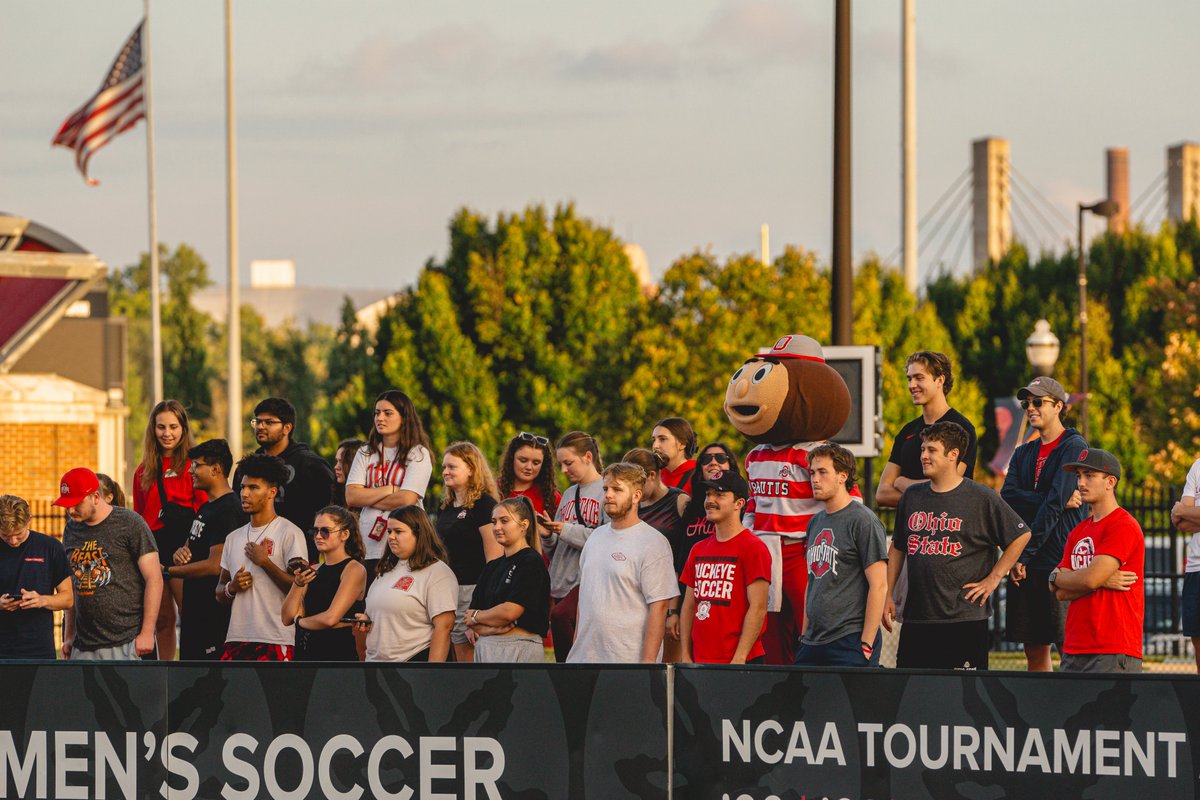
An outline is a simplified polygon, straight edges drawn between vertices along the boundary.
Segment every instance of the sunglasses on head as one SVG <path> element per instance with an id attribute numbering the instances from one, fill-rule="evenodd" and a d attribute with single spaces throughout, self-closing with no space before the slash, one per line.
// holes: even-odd
<path id="1" fill-rule="evenodd" d="M 542 447 L 549 447 L 549 440 L 547 437 L 536 435 L 532 433 L 521 431 L 516 437 L 518 441 L 530 442 Z"/>
<path id="2" fill-rule="evenodd" d="M 725 453 L 705 453 L 700 456 L 698 460 L 700 465 L 704 466 L 715 461 L 716 463 L 726 465 L 730 463 L 730 456 Z"/>
<path id="3" fill-rule="evenodd" d="M 1027 397 L 1020 400 L 1020 405 L 1022 409 L 1027 409 L 1031 406 L 1036 409 L 1040 409 L 1043 403 L 1049 402 L 1051 403 L 1055 402 L 1053 398 L 1047 397 Z"/>

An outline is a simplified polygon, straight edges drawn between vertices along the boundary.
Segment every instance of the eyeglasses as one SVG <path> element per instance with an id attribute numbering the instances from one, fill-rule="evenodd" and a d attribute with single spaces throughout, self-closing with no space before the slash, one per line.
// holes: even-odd
<path id="1" fill-rule="evenodd" d="M 1020 400 L 1020 407 L 1023 409 L 1027 409 L 1031 406 L 1036 409 L 1040 409 L 1043 404 L 1048 402 L 1052 404 L 1056 401 L 1052 398 L 1046 397 L 1027 397 Z"/>
<path id="2" fill-rule="evenodd" d="M 700 456 L 698 460 L 700 465 L 704 466 L 715 461 L 718 464 L 726 465 L 730 463 L 730 456 L 725 453 L 705 453 Z"/>
<path id="3" fill-rule="evenodd" d="M 310 529 L 310 534 L 315 538 L 317 537 L 326 538 L 335 533 L 347 530 L 347 528 L 335 528 L 315 527 Z"/>
<path id="4" fill-rule="evenodd" d="M 549 439 L 546 437 L 537 435 L 527 432 L 519 432 L 516 437 L 518 441 L 531 442 L 543 447 L 549 447 Z"/>
<path id="5" fill-rule="evenodd" d="M 275 425 L 280 425 L 284 424 L 281 420 L 275 419 L 251 418 L 250 423 L 251 427 L 271 427 Z"/>

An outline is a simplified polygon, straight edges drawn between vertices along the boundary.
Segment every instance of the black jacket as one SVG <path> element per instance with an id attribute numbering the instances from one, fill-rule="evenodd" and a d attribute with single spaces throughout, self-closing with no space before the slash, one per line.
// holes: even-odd
<path id="1" fill-rule="evenodd" d="M 288 446 L 279 456 L 288 467 L 288 482 L 279 492 L 275 501 L 276 513 L 293 523 L 305 533 L 311 562 L 318 557 L 310 532 L 317 512 L 330 504 L 335 478 L 332 468 L 306 444 L 292 439 Z M 240 491 L 241 474 L 239 469 L 234 474 L 233 489 Z M 263 452 L 261 447 L 256 452 Z"/>
<path id="2" fill-rule="evenodd" d="M 1028 568 L 1048 572 L 1058 566 L 1069 534 L 1091 511 L 1086 503 L 1075 509 L 1065 509 L 1065 503 L 1078 486 L 1077 475 L 1062 469 L 1063 465 L 1077 460 L 1081 451 L 1088 446 L 1076 428 L 1067 428 L 1058 444 L 1048 457 L 1035 487 L 1034 479 L 1041 440 L 1036 439 L 1017 448 L 1011 460 L 1000 495 L 1020 515 L 1032 532 L 1032 537 L 1018 560 Z"/>

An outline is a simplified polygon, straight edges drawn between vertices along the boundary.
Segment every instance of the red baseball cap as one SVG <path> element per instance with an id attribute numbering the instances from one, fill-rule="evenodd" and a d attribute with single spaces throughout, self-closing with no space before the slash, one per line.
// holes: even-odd
<path id="1" fill-rule="evenodd" d="M 65 508 L 73 508 L 89 495 L 97 491 L 100 485 L 97 476 L 92 470 L 81 467 L 69 470 L 62 478 L 60 484 L 60 497 L 54 501 L 53 505 Z"/>

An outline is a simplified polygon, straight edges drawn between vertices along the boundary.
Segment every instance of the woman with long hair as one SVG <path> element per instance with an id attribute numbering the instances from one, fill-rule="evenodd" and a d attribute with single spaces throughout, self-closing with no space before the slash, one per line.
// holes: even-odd
<path id="1" fill-rule="evenodd" d="M 177 400 L 165 400 L 155 405 L 151 411 L 143 438 L 142 458 L 135 472 L 132 487 L 134 510 L 144 518 L 154 535 L 161 564 L 164 569 L 172 563 L 174 553 L 185 543 L 197 511 L 208 499 L 203 491 L 194 489 L 187 453 L 194 443 L 186 410 Z M 176 651 L 176 610 L 182 599 L 182 579 L 164 580 L 164 589 L 156 627 L 158 659 L 173 662 Z"/>
<path id="2" fill-rule="evenodd" d="M 348 509 L 338 506 L 327 506 L 319 511 L 315 517 L 312 536 L 323 563 L 316 565 L 303 565 L 293 571 L 293 584 L 282 605 L 281 620 L 285 626 L 296 625 L 295 661 L 359 661 L 355 639 L 351 627 L 341 621 L 349 615 L 362 610 L 366 584 L 366 570 L 362 564 L 363 544 L 354 516 Z"/>
<path id="3" fill-rule="evenodd" d="M 446 548 L 459 588 L 458 609 L 451 638 L 457 662 L 473 661 L 473 646 L 468 637 L 465 619 L 475 587 L 486 563 L 503 555 L 503 549 L 493 536 L 492 513 L 497 501 L 497 486 L 491 470 L 483 454 L 477 446 L 469 442 L 454 442 L 446 448 L 442 462 L 445 491 L 436 521 L 436 530 Z"/>
<path id="4" fill-rule="evenodd" d="M 681 573 L 692 548 L 696 543 L 715 534 L 715 526 L 707 517 L 705 509 L 705 492 L 698 485 L 703 481 L 712 480 L 729 471 L 740 474 L 737 457 L 728 445 L 717 440 L 706 445 L 699 451 L 696 466 L 690 479 L 694 492 L 683 513 L 681 538 L 678 543 L 671 541 L 677 576 Z"/>
<path id="5" fill-rule="evenodd" d="M 356 615 L 362 621 L 354 627 L 366 634 L 366 661 L 415 662 L 443 662 L 447 660 L 457 604 L 457 582 L 447 562 L 446 552 L 423 508 L 413 505 L 395 509 L 389 513 L 387 525 L 387 549 L 376 567 L 377 575 L 367 592 L 365 613 Z"/>
<path id="6" fill-rule="evenodd" d="M 530 500 L 536 514 L 552 517 L 556 514 L 561 495 L 555 484 L 556 466 L 550 440 L 546 437 L 522 431 L 510 440 L 501 459 L 498 483 L 499 496 L 503 499 L 522 496 Z"/>
<path id="7" fill-rule="evenodd" d="M 563 495 L 553 522 L 544 515 L 537 517 L 544 550 L 551 553 L 550 565 L 551 593 L 554 603 L 551 613 L 551 628 L 556 658 L 559 663 L 565 662 L 574 640 L 579 595 L 580 557 L 584 544 L 594 529 L 608 520 L 603 508 L 604 489 L 600 471 L 603 466 L 597 441 L 582 430 L 564 435 L 557 444 L 557 460 L 571 485 Z"/>
<path id="8" fill-rule="evenodd" d="M 468 635 L 475 647 L 474 660 L 479 663 L 545 663 L 544 639 L 549 625 L 549 575 L 539 551 L 540 541 L 534 509 L 528 497 L 507 498 L 496 505 L 492 512 L 493 536 L 503 548 L 503 555 L 487 563 L 475 588 L 467 617 Z"/>
<path id="9" fill-rule="evenodd" d="M 345 495 L 347 506 L 359 509 L 359 529 L 365 545 L 364 565 L 367 569 L 369 585 L 374 579 L 376 565 L 387 549 L 385 542 L 389 511 L 402 507 L 420 504 L 431 479 L 433 466 L 430 441 L 411 399 L 402 391 L 392 389 L 382 393 L 375 402 L 374 425 L 366 444 L 357 450 L 346 480 Z"/>
<path id="10" fill-rule="evenodd" d="M 669 417 L 659 421 L 653 426 L 651 448 L 655 454 L 665 458 L 666 465 L 660 470 L 662 482 L 670 487 L 677 488 L 691 495 L 691 476 L 696 464 L 693 456 L 696 451 L 697 437 L 690 423 L 682 417 Z"/>
<path id="11" fill-rule="evenodd" d="M 331 505 L 337 505 L 349 508 L 353 512 L 358 510 L 348 506 L 345 501 L 346 483 L 356 454 L 368 442 L 359 438 L 348 438 L 340 441 L 335 451 L 334 465 L 335 484 L 333 488 Z"/>
<path id="12" fill-rule="evenodd" d="M 640 466 L 647 476 L 638 510 L 638 518 L 662 533 L 671 546 L 674 562 L 679 560 L 676 550 L 683 547 L 683 513 L 692 499 L 680 489 L 666 485 L 661 477 L 666 461 L 665 456 L 644 448 L 635 448 L 624 455 L 622 461 Z M 664 663 L 673 663 L 680 659 L 680 626 L 679 611 L 682 595 L 669 601 L 664 641 L 663 658 Z"/>

